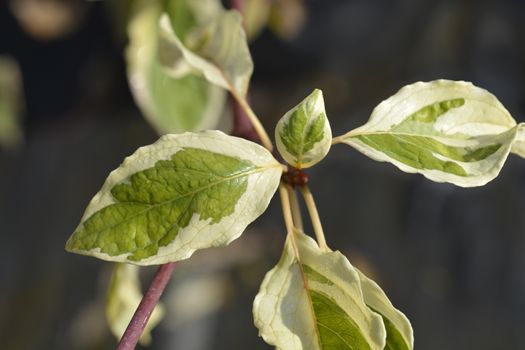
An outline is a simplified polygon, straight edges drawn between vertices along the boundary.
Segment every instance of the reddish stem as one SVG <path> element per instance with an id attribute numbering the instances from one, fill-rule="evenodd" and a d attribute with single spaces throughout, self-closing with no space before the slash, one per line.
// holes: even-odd
<path id="1" fill-rule="evenodd" d="M 134 350 L 144 329 L 170 278 L 175 267 L 175 263 L 167 263 L 159 267 L 146 293 L 142 299 L 118 345 L 116 350 Z M 231 96 L 233 112 L 233 125 L 232 135 L 244 138 L 260 144 L 261 140 L 249 119 L 239 104 Z M 244 0 L 230 0 L 231 8 L 238 10 L 242 15 L 244 8 Z"/>
<path id="2" fill-rule="evenodd" d="M 232 9 L 236 9 L 238 11 L 242 14 L 244 14 L 245 2 L 244 0 L 230 0 L 230 6 Z"/>
<path id="3" fill-rule="evenodd" d="M 151 314 L 171 277 L 171 276 L 176 264 L 172 262 L 160 266 L 157 271 L 146 293 L 142 299 L 116 349 L 119 350 L 130 350 L 134 349 L 148 321 Z"/>

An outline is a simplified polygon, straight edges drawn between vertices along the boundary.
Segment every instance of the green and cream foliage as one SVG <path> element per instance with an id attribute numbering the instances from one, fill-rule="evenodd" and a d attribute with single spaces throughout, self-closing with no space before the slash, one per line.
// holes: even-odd
<path id="1" fill-rule="evenodd" d="M 184 12 L 186 20 L 178 27 L 179 35 L 185 37 L 201 31 L 208 27 L 220 9 L 220 4 L 215 0 L 200 1 L 182 0 L 165 1 L 155 0 L 135 2 L 134 10 L 128 25 L 129 44 L 126 50 L 128 76 L 132 93 L 143 114 L 159 134 L 219 128 L 228 128 L 228 119 L 221 116 L 227 114 L 226 103 L 227 92 L 222 88 L 209 82 L 199 71 L 193 69 L 181 59 L 179 50 L 170 43 L 171 38 L 159 29 L 159 21 L 162 15 L 166 15 L 166 11 L 174 11 L 178 14 Z M 172 65 L 171 69 L 166 68 L 167 62 Z M 200 11 L 201 7 L 209 11 Z"/>
<path id="2" fill-rule="evenodd" d="M 217 130 L 198 133 L 187 133 L 176 135 L 165 135 L 152 145 L 140 148 L 109 175 L 101 189 L 90 202 L 78 227 L 68 241 L 66 247 L 68 251 L 117 262 L 128 262 L 140 265 L 162 264 L 188 258 L 195 250 L 226 245 L 241 235 L 247 225 L 258 217 L 266 208 L 278 186 L 283 168 L 266 149 L 252 142 L 226 135 Z"/>
<path id="3" fill-rule="evenodd" d="M 404 87 L 400 91 L 377 106 L 366 124 L 341 136 L 334 139 L 334 143 L 345 143 L 355 148 L 375 160 L 390 162 L 405 172 L 420 173 L 431 180 L 439 182 L 449 182 L 462 187 L 482 186 L 497 176 L 510 152 L 524 156 L 523 140 L 525 136 L 522 129 L 496 97 L 487 91 L 467 82 L 443 80 L 437 80 L 430 82 L 420 82 Z"/>
<path id="4" fill-rule="evenodd" d="M 170 46 L 172 51 L 172 60 L 162 59 L 163 66 L 169 71 L 176 71 L 180 69 L 181 60 L 192 69 L 200 73 L 210 82 L 230 91 L 235 97 L 242 98 L 246 95 L 249 83 L 253 70 L 253 64 L 248 47 L 245 33 L 242 26 L 242 18 L 236 10 L 225 10 L 218 6 L 211 16 L 207 17 L 207 23 L 185 33 L 177 30 L 177 19 L 165 14 L 160 18 L 160 30 L 166 46 Z M 200 0 L 187 0 L 188 5 L 193 3 Z"/>
<path id="5" fill-rule="evenodd" d="M 413 349 L 413 339 L 411 326 L 405 316 L 393 307 L 380 288 L 355 268 L 350 263 L 341 253 L 321 249 L 313 239 L 296 230 L 288 235 L 283 254 L 277 266 L 268 272 L 255 299 L 253 311 L 255 323 L 265 341 L 279 349 L 286 350 L 358 349 L 363 350 L 397 349 L 402 350 Z"/>
<path id="6" fill-rule="evenodd" d="M 358 273 L 364 300 L 367 306 L 382 317 L 387 335 L 385 349 L 390 350 L 398 349 L 403 350 L 413 349 L 414 340 L 412 327 L 409 321 L 405 315 L 394 307 L 382 289 L 372 280 L 366 276 L 360 271 L 356 269 Z"/>
<path id="7" fill-rule="evenodd" d="M 285 114 L 279 121 L 275 130 L 275 137 L 278 150 L 284 159 L 291 165 L 296 168 L 305 168 L 310 167 L 317 163 L 325 157 L 329 150 L 332 142 L 332 136 L 330 126 L 326 115 L 322 90 L 316 89 L 312 93 L 296 106 Z"/>
<path id="8" fill-rule="evenodd" d="M 111 331 L 118 340 L 123 334 L 142 298 L 142 294 L 139 277 L 139 267 L 131 264 L 120 264 L 116 264 L 112 274 L 106 301 L 106 318 Z M 141 345 L 149 345 L 151 342 L 151 331 L 161 320 L 166 312 L 162 304 L 158 304 L 153 311 L 145 329 L 140 339 Z"/>
<path id="9" fill-rule="evenodd" d="M 225 10 L 217 0 L 174 0 L 148 3 L 131 21 L 128 54 L 131 86 L 141 107 L 160 133 L 182 130 L 193 130 L 215 125 L 223 108 L 226 90 L 230 91 L 250 119 L 266 147 L 216 131 L 165 135 L 152 145 L 140 148 L 111 173 L 88 206 L 77 228 L 65 245 L 68 251 L 112 261 L 141 265 L 156 265 L 189 258 L 196 250 L 227 245 L 240 236 L 247 226 L 264 212 L 280 183 L 285 166 L 273 158 L 271 142 L 245 99 L 253 67 L 239 13 Z M 365 125 L 333 139 L 321 91 L 316 90 L 283 116 L 276 126 L 275 135 L 278 151 L 291 166 L 298 169 L 313 166 L 326 156 L 332 144 L 345 143 L 376 160 L 390 162 L 405 172 L 420 173 L 432 180 L 467 187 L 483 185 L 497 176 L 510 152 L 525 157 L 525 130 L 492 94 L 469 83 L 443 80 L 409 85 L 378 105 Z M 406 317 L 394 307 L 380 287 L 354 267 L 341 253 L 325 248 L 324 237 L 315 230 L 321 245 L 293 228 L 288 234 L 281 260 L 265 277 L 253 308 L 255 323 L 264 339 L 280 350 L 351 349 L 368 350 L 412 350 L 414 342 L 411 325 Z M 113 332 L 120 335 L 140 296 L 136 266 L 117 265 L 108 299 L 107 317 Z M 295 214 L 288 207 L 287 227 L 293 226 Z M 123 292 L 126 288 L 132 291 L 129 296 Z M 316 212 L 316 226 L 321 227 Z"/>

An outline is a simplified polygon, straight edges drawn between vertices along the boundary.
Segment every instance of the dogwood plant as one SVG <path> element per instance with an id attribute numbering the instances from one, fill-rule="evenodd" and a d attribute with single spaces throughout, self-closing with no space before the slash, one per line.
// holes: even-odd
<path id="1" fill-rule="evenodd" d="M 108 320 L 116 336 L 124 334 L 118 349 L 133 349 L 152 311 L 155 324 L 165 310 L 154 307 L 172 271 L 174 262 L 189 258 L 196 250 L 224 246 L 241 236 L 246 227 L 265 211 L 272 197 L 279 191 L 285 225 L 286 240 L 279 263 L 265 276 L 253 305 L 254 322 L 264 340 L 278 349 L 287 350 L 337 349 L 412 350 L 414 341 L 411 325 L 405 315 L 394 307 L 380 286 L 354 267 L 346 257 L 328 245 L 304 170 L 319 163 L 335 144 L 346 144 L 375 160 L 392 163 L 402 171 L 421 174 L 432 181 L 447 182 L 463 187 L 482 186 L 496 177 L 510 152 L 525 157 L 525 133 L 499 101 L 487 91 L 463 81 L 439 80 L 408 85 L 376 107 L 365 125 L 333 138 L 321 91 L 317 89 L 282 117 L 275 128 L 275 144 L 285 164 L 274 156 L 272 141 L 247 101 L 246 95 L 253 67 L 239 13 L 217 6 L 203 15 L 200 1 L 169 1 L 170 6 L 149 8 L 148 20 L 155 42 L 146 42 L 149 51 L 143 51 L 143 66 L 130 64 L 130 79 L 143 79 L 142 95 L 137 99 L 154 119 L 165 104 L 178 102 L 154 99 L 159 91 L 159 74 L 170 81 L 193 79 L 206 88 L 198 91 L 229 91 L 252 124 L 262 145 L 215 130 L 167 134 L 151 145 L 141 147 L 112 172 L 89 204 L 80 223 L 65 245 L 68 251 L 119 263 L 112 280 L 108 308 Z M 133 265 L 162 265 L 129 327 L 124 329 L 140 299 L 136 269 Z M 304 233 L 298 195 L 302 196 L 312 222 L 314 238 Z M 199 121 L 203 110 L 196 107 L 190 110 Z M 141 40 L 131 35 L 130 50 Z M 143 20 L 146 12 L 140 12 L 134 20 Z M 165 120 L 155 125 L 168 125 Z M 148 340 L 147 328 L 143 340 Z"/>

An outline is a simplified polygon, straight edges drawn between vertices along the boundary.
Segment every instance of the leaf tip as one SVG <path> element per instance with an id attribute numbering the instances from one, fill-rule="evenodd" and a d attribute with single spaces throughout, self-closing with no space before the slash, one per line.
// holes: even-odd
<path id="1" fill-rule="evenodd" d="M 69 253 L 75 253 L 74 242 L 73 238 L 74 236 L 74 232 L 68 239 L 64 247 L 65 251 Z"/>

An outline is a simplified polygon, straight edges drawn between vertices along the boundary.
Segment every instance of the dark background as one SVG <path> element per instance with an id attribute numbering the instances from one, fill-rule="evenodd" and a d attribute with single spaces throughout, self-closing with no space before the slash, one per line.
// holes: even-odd
<path id="1" fill-rule="evenodd" d="M 114 15 L 103 2 L 77 2 L 81 9 L 77 28 L 65 36 L 51 40 L 37 40 L 21 28 L 4 1 L 0 3 L 0 53 L 14 56 L 21 65 L 26 103 L 25 123 L 26 143 L 17 150 L 0 152 L 0 341 L 3 349 L 111 349 L 115 344 L 104 323 L 103 304 L 111 264 L 65 253 L 62 247 L 79 220 L 87 203 L 100 187 L 108 173 L 137 148 L 158 138 L 141 116 L 128 90 L 122 52 L 125 46 Z M 309 172 L 329 245 L 341 251 L 378 281 L 398 308 L 404 311 L 413 324 L 417 350 L 488 349 L 525 349 L 525 161 L 511 155 L 498 178 L 482 188 L 465 189 L 430 182 L 421 176 L 402 173 L 390 164 L 374 162 L 345 145 L 336 145 L 324 161 Z M 525 1 L 338 0 L 322 1 L 306 1 L 309 17 L 298 37 L 285 43 L 266 30 L 251 46 L 256 68 L 251 87 L 253 105 L 271 134 L 276 120 L 314 88 L 322 88 L 334 135 L 339 135 L 366 122 L 374 106 L 408 83 L 442 78 L 471 81 L 495 94 L 518 121 L 524 120 L 525 56 Z M 151 349 L 271 349 L 258 336 L 251 319 L 251 304 L 266 271 L 276 264 L 285 235 L 278 200 L 273 200 L 269 210 L 228 248 L 206 251 L 179 265 L 164 299 L 169 314 L 156 331 Z M 154 269 L 146 267 L 144 279 L 148 281 Z"/>

